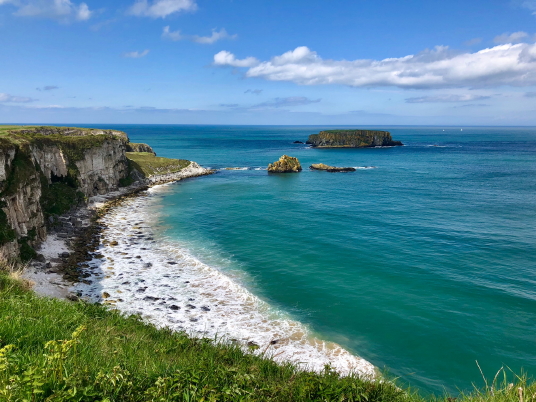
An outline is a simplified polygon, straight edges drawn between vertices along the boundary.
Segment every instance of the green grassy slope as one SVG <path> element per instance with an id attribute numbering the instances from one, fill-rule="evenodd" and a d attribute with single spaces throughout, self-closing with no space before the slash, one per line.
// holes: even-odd
<path id="1" fill-rule="evenodd" d="M 149 176 L 178 172 L 189 165 L 191 161 L 180 159 L 173 159 L 155 156 L 154 154 L 146 152 L 127 152 L 126 155 L 134 168 L 143 173 L 147 177 L 151 177 Z"/>
<path id="2" fill-rule="evenodd" d="M 0 274 L 0 401 L 283 401 L 412 401 L 419 400 L 387 382 L 366 382 L 354 377 L 341 378 L 331 370 L 318 374 L 300 371 L 291 365 L 279 365 L 267 358 L 245 353 L 236 346 L 215 343 L 209 339 L 197 339 L 144 324 L 138 317 L 124 317 L 101 306 L 79 302 L 75 303 L 38 297 L 4 274 Z"/>
<path id="3" fill-rule="evenodd" d="M 343 377 L 328 369 L 321 374 L 302 371 L 290 364 L 279 365 L 266 357 L 245 353 L 235 345 L 216 343 L 210 339 L 198 339 L 145 324 L 136 316 L 125 317 L 100 305 L 41 298 L 25 288 L 21 282 L 13 279 L 5 273 L 0 273 L 0 401 L 263 401 L 304 401 L 421 402 L 428 401 L 454 402 L 532 402 L 536 396 L 536 383 L 501 369 L 495 379 L 488 380 L 486 388 L 452 398 L 447 395 L 423 398 L 413 391 L 398 387 L 388 381 L 365 381 L 353 376 Z"/>

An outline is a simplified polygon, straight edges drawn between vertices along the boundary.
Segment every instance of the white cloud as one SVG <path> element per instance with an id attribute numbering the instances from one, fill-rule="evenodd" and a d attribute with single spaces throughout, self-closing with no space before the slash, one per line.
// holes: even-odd
<path id="1" fill-rule="evenodd" d="M 536 15 L 536 0 L 522 0 L 521 2 L 521 6 L 530 10 Z"/>
<path id="2" fill-rule="evenodd" d="M 149 49 L 147 49 L 141 52 L 137 51 L 127 52 L 123 53 L 123 57 L 128 58 L 140 58 L 144 57 L 149 53 Z"/>
<path id="3" fill-rule="evenodd" d="M 138 0 L 129 8 L 129 15 L 146 16 L 154 18 L 164 18 L 171 14 L 183 11 L 194 11 L 198 8 L 195 0 L 153 0 L 150 4 L 148 0 Z"/>
<path id="4" fill-rule="evenodd" d="M 214 56 L 214 64 L 220 66 L 248 67 L 252 67 L 259 64 L 259 60 L 253 57 L 248 57 L 244 59 L 238 59 L 231 53 L 227 51 L 221 51 Z"/>
<path id="5" fill-rule="evenodd" d="M 505 44 L 484 49 L 474 53 L 463 53 L 455 52 L 444 46 L 438 46 L 432 50 L 426 50 L 417 54 L 396 58 L 388 58 L 381 60 L 360 59 L 351 61 L 322 59 L 317 53 L 305 47 L 299 47 L 282 55 L 274 57 L 269 61 L 260 62 L 253 57 L 238 59 L 229 51 L 222 51 L 214 56 L 214 64 L 220 66 L 247 67 L 246 77 L 259 78 L 274 81 L 288 81 L 303 85 L 337 84 L 358 87 L 373 87 L 392 86 L 406 88 L 488 87 L 504 85 L 521 86 L 536 85 L 536 44 Z"/>
<path id="6" fill-rule="evenodd" d="M 5 4 L 11 4 L 17 8 L 15 15 L 19 16 L 32 17 L 49 18 L 58 20 L 62 22 L 69 22 L 74 20 L 83 21 L 87 20 L 91 17 L 92 13 L 86 3 L 75 4 L 68 0 L 0 0 L 0 5 Z"/>
<path id="7" fill-rule="evenodd" d="M 35 99 L 27 97 L 13 96 L 9 94 L 5 93 L 0 93 L 0 102 L 19 103 L 26 103 L 35 101 Z"/>
<path id="8" fill-rule="evenodd" d="M 224 28 L 223 27 L 219 32 L 214 29 L 213 28 L 211 36 L 206 37 L 194 35 L 192 38 L 193 41 L 197 43 L 204 44 L 212 44 L 220 40 L 225 39 L 234 39 L 238 36 L 235 34 L 230 36 Z"/>
<path id="9" fill-rule="evenodd" d="M 178 41 L 186 38 L 181 34 L 179 30 L 175 31 L 171 31 L 169 26 L 165 26 L 163 29 L 162 37 L 165 38 L 175 41 Z"/>
<path id="10" fill-rule="evenodd" d="M 190 36 L 186 35 L 182 35 L 180 31 L 171 31 L 169 26 L 163 27 L 162 37 L 175 41 L 184 40 L 189 40 L 196 43 L 203 44 L 212 44 L 220 40 L 225 39 L 234 39 L 238 36 L 235 34 L 230 36 L 223 27 L 219 32 L 213 28 L 211 36 L 206 36 L 206 37 L 195 35 Z"/>
<path id="11" fill-rule="evenodd" d="M 495 37 L 494 40 L 495 43 L 505 44 L 506 43 L 517 43 L 521 42 L 526 38 L 529 36 L 526 32 L 520 31 L 512 33 L 504 33 Z"/>
<path id="12" fill-rule="evenodd" d="M 446 94 L 448 95 L 425 96 L 421 97 L 417 97 L 407 98 L 406 101 L 408 103 L 440 103 L 463 102 L 476 101 L 480 100 L 489 99 L 490 96 L 479 95 L 469 94 L 458 95 L 454 94 Z"/>

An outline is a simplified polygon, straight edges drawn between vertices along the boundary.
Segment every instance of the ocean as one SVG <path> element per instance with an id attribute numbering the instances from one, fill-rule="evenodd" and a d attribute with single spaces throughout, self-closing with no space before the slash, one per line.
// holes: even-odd
<path id="1" fill-rule="evenodd" d="M 204 166 L 218 170 L 216 174 L 160 187 L 110 213 L 108 239 L 119 238 L 134 230 L 140 241 L 116 252 L 113 274 L 103 273 L 97 284 L 109 292 L 119 290 L 124 296 L 117 308 L 139 313 L 158 324 L 201 334 L 254 342 L 262 347 L 274 341 L 273 353 L 317 369 L 326 363 L 323 352 L 339 370 L 354 362 L 367 371 L 366 361 L 426 393 L 456 392 L 484 385 L 476 360 L 489 380 L 502 366 L 536 375 L 536 128 L 444 127 L 359 127 L 391 131 L 393 139 L 403 141 L 404 147 L 364 149 L 314 149 L 293 141 L 306 141 L 309 134 L 336 127 L 276 126 L 105 125 L 128 133 L 131 141 L 149 143 L 160 156 L 193 160 Z M 304 170 L 296 174 L 267 174 L 266 166 L 284 154 L 299 158 Z M 358 168 L 352 173 L 331 173 L 307 169 L 313 163 Z M 134 253 L 145 265 L 136 264 L 136 258 L 119 265 L 119 259 Z M 177 299 L 173 313 L 164 308 Z"/>

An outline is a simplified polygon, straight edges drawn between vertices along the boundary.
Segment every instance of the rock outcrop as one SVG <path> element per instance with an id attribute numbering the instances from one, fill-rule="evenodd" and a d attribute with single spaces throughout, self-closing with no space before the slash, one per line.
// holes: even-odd
<path id="1" fill-rule="evenodd" d="M 322 163 L 318 164 L 312 164 L 310 167 L 311 170 L 324 170 L 328 172 L 352 172 L 356 171 L 356 169 L 352 167 L 335 167 L 327 165 L 326 165 Z"/>
<path id="2" fill-rule="evenodd" d="M 126 152 L 142 152 L 151 153 L 156 156 L 156 154 L 152 148 L 152 147 L 147 144 L 141 143 L 132 143 L 130 142 L 126 144 Z"/>
<path id="3" fill-rule="evenodd" d="M 298 159 L 294 157 L 286 156 L 288 155 L 282 155 L 279 160 L 275 162 L 268 165 L 268 172 L 273 173 L 292 173 L 301 172 L 302 168 Z"/>
<path id="4" fill-rule="evenodd" d="M 389 132 L 385 131 L 359 130 L 328 130 L 326 131 L 322 131 L 318 134 L 314 134 L 310 135 L 306 143 L 319 148 L 361 148 L 370 147 L 393 146 L 397 146 L 404 145 L 399 141 L 394 141 Z"/>

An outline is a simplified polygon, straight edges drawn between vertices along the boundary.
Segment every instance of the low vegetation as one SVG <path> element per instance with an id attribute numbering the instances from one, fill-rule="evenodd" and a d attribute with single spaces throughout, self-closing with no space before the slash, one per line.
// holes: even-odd
<path id="1" fill-rule="evenodd" d="M 321 374 L 303 371 L 290 364 L 278 365 L 265 356 L 257 356 L 243 351 L 236 345 L 215 342 L 211 339 L 199 339 L 146 324 L 137 316 L 125 317 L 100 305 L 38 297 L 29 288 L 28 284 L 17 278 L 17 270 L 12 266 L 0 274 L 0 401 L 271 401 L 303 401 L 422 402 L 426 400 L 448 402 L 532 402 L 536 394 L 536 384 L 525 377 L 507 376 L 503 369 L 483 389 L 460 395 L 454 398 L 447 396 L 424 398 L 414 391 L 397 387 L 392 381 L 364 381 L 354 376 L 342 377 L 328 367 Z"/>
<path id="2" fill-rule="evenodd" d="M 341 377 L 330 369 L 320 374 L 300 371 L 291 365 L 279 365 L 267 358 L 243 352 L 239 347 L 231 344 L 216 344 L 212 339 L 198 339 L 145 324 L 136 316 L 125 317 L 100 305 L 43 298 L 37 296 L 22 284 L 5 274 L 0 274 L 0 382 L 0 400 L 5 401 L 289 401 L 410 401 L 413 396 L 386 382 L 366 382 L 354 377 Z"/>
<path id="3" fill-rule="evenodd" d="M 152 153 L 146 152 L 127 152 L 126 155 L 130 162 L 132 167 L 142 173 L 147 177 L 170 173 L 176 173 L 189 165 L 191 161 L 180 159 L 172 159 L 156 156 Z"/>

